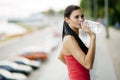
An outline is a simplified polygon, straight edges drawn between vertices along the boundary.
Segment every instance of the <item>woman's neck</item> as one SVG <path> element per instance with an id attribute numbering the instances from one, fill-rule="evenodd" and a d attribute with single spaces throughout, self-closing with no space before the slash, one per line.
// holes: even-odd
<path id="1" fill-rule="evenodd" d="M 78 36 L 79 34 L 79 29 L 77 28 L 70 27 Z"/>

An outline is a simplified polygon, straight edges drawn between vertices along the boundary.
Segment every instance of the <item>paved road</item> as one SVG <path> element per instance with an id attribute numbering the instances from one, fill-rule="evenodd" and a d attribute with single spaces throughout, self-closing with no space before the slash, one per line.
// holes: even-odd
<path id="1" fill-rule="evenodd" d="M 47 37 L 49 33 L 53 31 L 49 31 L 53 29 L 50 28 L 53 27 L 53 23 L 56 28 L 55 24 L 57 24 L 57 28 L 59 26 L 61 22 L 59 21 L 61 21 L 61 17 L 49 17 L 48 16 L 47 21 L 49 25 L 46 30 L 45 32 L 45 30 L 41 30 L 33 33 L 26 36 L 21 37 L 14 40 L 12 40 L 2 44 L 0 44 L 0 57 L 1 55 L 0 59 L 4 59 L 9 56 L 9 55 L 18 53 L 22 48 L 26 46 L 37 45 L 42 45 L 42 47 L 45 42 L 45 39 L 47 42 L 46 37 L 46 35 Z M 59 28 L 58 30 L 59 32 L 61 28 Z"/>
<path id="2" fill-rule="evenodd" d="M 45 44 L 45 41 L 44 40 L 48 39 L 46 38 L 48 35 L 50 31 L 48 33 L 47 28 L 44 30 L 42 30 L 34 32 L 22 37 L 18 38 L 14 40 L 12 40 L 0 45 L 0 57 L 1 55 L 0 59 L 4 59 L 10 56 L 11 55 L 20 53 L 22 49 L 23 50 L 25 47 L 32 46 L 46 46 L 42 44 Z"/>

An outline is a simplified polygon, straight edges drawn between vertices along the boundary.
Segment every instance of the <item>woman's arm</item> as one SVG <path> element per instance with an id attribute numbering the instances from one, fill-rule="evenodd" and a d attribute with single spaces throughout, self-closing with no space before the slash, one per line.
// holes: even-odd
<path id="1" fill-rule="evenodd" d="M 90 42 L 88 52 L 85 58 L 86 64 L 90 64 L 87 66 L 89 69 L 92 69 L 95 55 L 96 43 L 96 38 L 94 37 L 93 36 L 90 40 Z"/>
<path id="2" fill-rule="evenodd" d="M 64 57 L 62 53 L 60 53 L 58 57 L 58 58 L 62 63 L 66 64 Z"/>
<path id="3" fill-rule="evenodd" d="M 89 69 L 91 69 L 94 61 L 95 51 L 95 37 L 91 37 L 89 49 L 87 54 L 85 54 L 79 46 L 77 42 L 74 37 L 69 35 L 70 36 L 66 36 L 65 38 L 65 42 L 64 42 L 66 46 L 66 47 L 71 53 L 78 62 L 86 68 Z"/>
<path id="4" fill-rule="evenodd" d="M 66 64 L 62 51 L 62 49 L 59 54 L 58 58 L 62 63 Z"/>

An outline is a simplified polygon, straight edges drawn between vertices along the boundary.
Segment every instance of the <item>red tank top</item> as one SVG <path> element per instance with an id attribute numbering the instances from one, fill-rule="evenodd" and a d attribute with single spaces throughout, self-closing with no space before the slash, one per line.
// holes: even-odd
<path id="1" fill-rule="evenodd" d="M 68 70 L 69 78 L 71 80 L 90 80 L 90 77 L 89 70 L 83 67 L 72 55 L 64 55 L 64 56 Z"/>

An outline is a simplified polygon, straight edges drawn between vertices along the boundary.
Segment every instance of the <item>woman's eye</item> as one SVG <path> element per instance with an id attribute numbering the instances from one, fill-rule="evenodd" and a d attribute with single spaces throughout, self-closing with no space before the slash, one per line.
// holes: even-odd
<path id="1" fill-rule="evenodd" d="M 77 20 L 79 17 L 84 18 L 84 17 L 83 13 L 81 16 L 77 15 L 75 17 Z"/>
<path id="2" fill-rule="evenodd" d="M 81 15 L 81 18 L 84 18 L 84 15 Z"/>
<path id="3" fill-rule="evenodd" d="M 80 17 L 78 15 L 74 17 L 77 19 Z"/>

